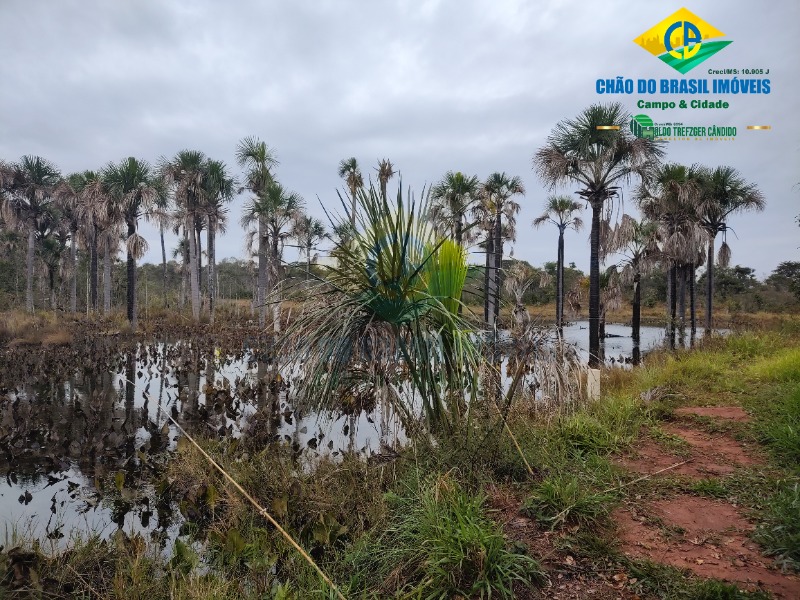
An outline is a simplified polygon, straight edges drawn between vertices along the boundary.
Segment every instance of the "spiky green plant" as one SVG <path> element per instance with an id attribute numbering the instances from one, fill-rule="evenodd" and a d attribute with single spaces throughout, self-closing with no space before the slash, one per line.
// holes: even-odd
<path id="1" fill-rule="evenodd" d="M 343 398 L 383 394 L 409 427 L 415 421 L 414 402 L 402 389 L 409 378 L 413 386 L 413 396 L 420 399 L 422 412 L 429 430 L 450 429 L 461 419 L 466 391 L 472 384 L 479 354 L 467 323 L 457 314 L 466 273 L 466 255 L 457 245 L 439 240 L 425 218 L 427 193 L 418 204 L 408 192 L 405 199 L 401 187 L 393 204 L 372 186 L 359 192 L 358 225 L 351 238 L 338 243 L 334 252 L 338 262 L 310 289 L 310 300 L 281 343 L 291 361 L 301 363 L 304 376 L 300 401 L 317 409 L 335 409 Z"/>

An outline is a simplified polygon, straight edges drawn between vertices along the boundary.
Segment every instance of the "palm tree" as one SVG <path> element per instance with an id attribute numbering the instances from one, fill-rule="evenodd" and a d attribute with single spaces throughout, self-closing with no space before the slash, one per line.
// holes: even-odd
<path id="1" fill-rule="evenodd" d="M 464 239 L 464 227 L 467 214 L 473 207 L 478 200 L 481 184 L 477 176 L 466 176 L 460 172 L 448 171 L 440 182 L 431 189 L 431 219 L 439 229 L 447 229 L 453 240 L 459 245 L 463 245 Z M 441 230 L 439 234 L 445 234 Z"/>
<path id="2" fill-rule="evenodd" d="M 390 160 L 385 158 L 380 160 L 376 169 L 378 176 L 382 196 L 386 198 L 388 182 L 396 173 Z M 340 171 L 340 176 L 342 176 L 341 169 Z"/>
<path id="3" fill-rule="evenodd" d="M 726 236 L 728 228 L 727 219 L 732 214 L 749 210 L 762 211 L 766 206 L 765 198 L 756 185 L 746 182 L 737 170 L 731 167 L 723 166 L 701 173 L 701 195 L 698 209 L 700 225 L 708 234 L 706 292 L 706 334 L 710 334 L 712 327 L 714 256 L 715 239 L 718 233 L 722 233 L 723 241 L 719 251 L 718 261 L 723 268 L 729 263 L 730 249 L 727 243 Z"/>
<path id="4" fill-rule="evenodd" d="M 166 184 L 174 189 L 176 201 L 183 209 L 184 222 L 183 226 L 188 236 L 189 244 L 191 306 L 194 320 L 199 321 L 201 309 L 200 290 L 200 228 L 198 224 L 202 219 L 205 201 L 204 189 L 207 170 L 206 157 L 201 151 L 183 150 L 178 152 L 171 161 L 161 160 L 160 170 Z"/>
<path id="5" fill-rule="evenodd" d="M 308 282 L 311 271 L 311 265 L 312 261 L 311 254 L 317 244 L 328 237 L 325 227 L 322 221 L 311 216 L 303 214 L 299 214 L 295 220 L 292 227 L 292 235 L 297 241 L 301 251 L 305 253 L 307 262 L 307 271 L 306 278 Z"/>
<path id="6" fill-rule="evenodd" d="M 344 178 L 350 192 L 351 200 L 350 224 L 354 231 L 356 224 L 357 198 L 357 193 L 363 186 L 363 178 L 355 156 L 350 158 L 342 160 L 339 165 L 338 172 L 339 176 Z"/>
<path id="7" fill-rule="evenodd" d="M 150 218 L 155 221 L 159 229 L 159 236 L 162 258 L 162 286 L 163 306 L 166 310 L 169 306 L 167 292 L 168 273 L 166 248 L 165 241 L 164 232 L 173 225 L 173 216 L 170 211 L 171 207 L 171 197 L 169 187 L 162 175 L 161 177 L 154 177 L 151 183 L 156 191 L 156 199 L 150 214 Z"/>
<path id="8" fill-rule="evenodd" d="M 578 193 L 592 207 L 592 225 L 590 239 L 589 350 L 589 366 L 596 369 L 599 365 L 600 271 L 599 267 L 600 243 L 600 223 L 604 204 L 618 195 L 619 186 L 633 177 L 646 178 L 663 154 L 659 142 L 632 136 L 627 127 L 629 116 L 620 103 L 592 105 L 575 118 L 558 123 L 547 139 L 546 145 L 537 151 L 533 159 L 533 168 L 545 183 L 552 188 L 569 183 L 577 183 L 581 188 Z"/>
<path id="9" fill-rule="evenodd" d="M 566 196 L 550 196 L 545 205 L 545 212 L 533 221 L 533 226 L 537 228 L 547 222 L 554 224 L 559 230 L 557 261 L 556 308 L 556 322 L 559 335 L 563 334 L 564 273 L 564 233 L 567 228 L 571 228 L 577 231 L 582 228 L 583 222 L 581 218 L 572 214 L 582 209 L 581 204 Z"/>
<path id="10" fill-rule="evenodd" d="M 658 243 L 659 237 L 658 224 L 654 222 L 645 220 L 639 221 L 624 213 L 621 221 L 612 231 L 605 249 L 608 253 L 614 253 L 621 254 L 624 258 L 620 275 L 622 282 L 633 285 L 632 322 L 632 339 L 633 343 L 632 360 L 634 365 L 638 365 L 641 357 L 640 344 L 641 302 L 641 276 L 650 272 L 654 268 L 661 256 Z"/>
<path id="11" fill-rule="evenodd" d="M 206 175 L 204 195 L 206 216 L 208 221 L 207 236 L 208 270 L 208 285 L 209 307 L 211 323 L 214 324 L 216 297 L 217 293 L 216 282 L 215 238 L 218 230 L 224 233 L 227 209 L 224 204 L 232 201 L 237 180 L 227 173 L 226 165 L 222 161 L 208 160 L 206 167 Z"/>
<path id="12" fill-rule="evenodd" d="M 287 228 L 298 216 L 303 206 L 303 198 L 294 192 L 288 192 L 279 182 L 271 181 L 260 196 L 250 201 L 245 207 L 241 222 L 245 228 L 257 223 L 260 230 L 263 222 L 263 235 L 259 235 L 259 249 L 263 243 L 267 246 L 269 273 L 265 295 L 272 305 L 273 315 L 273 332 L 280 333 L 280 299 L 273 296 L 273 290 L 279 290 L 282 271 L 281 258 L 285 239 L 291 235 Z"/>
<path id="13" fill-rule="evenodd" d="M 239 166 L 247 169 L 245 188 L 256 196 L 250 201 L 256 204 L 273 180 L 273 170 L 278 164 L 274 151 L 256 137 L 246 137 L 240 141 L 236 151 L 236 158 Z M 266 290 L 268 286 L 268 251 L 266 235 L 266 218 L 259 214 L 257 231 L 258 239 L 258 276 L 256 289 L 257 303 L 259 310 L 259 325 L 264 327 L 266 319 Z"/>
<path id="14" fill-rule="evenodd" d="M 16 163 L 0 166 L 0 188 L 3 192 L 3 217 L 9 225 L 27 233 L 28 241 L 26 263 L 26 310 L 31 313 L 34 309 L 33 288 L 35 248 L 36 237 L 40 221 L 45 218 L 50 208 L 53 192 L 60 179 L 60 172 L 54 164 L 38 156 L 25 155 Z"/>
<path id="15" fill-rule="evenodd" d="M 102 173 L 103 180 L 113 200 L 117 205 L 121 216 L 127 228 L 126 242 L 127 262 L 127 318 L 134 331 L 138 326 L 136 294 L 136 262 L 147 252 L 147 241 L 137 233 L 138 222 L 140 217 L 148 214 L 151 206 L 157 197 L 157 192 L 150 182 L 151 166 L 145 161 L 130 157 L 117 164 L 109 163 Z"/>
<path id="16" fill-rule="evenodd" d="M 676 164 L 664 164 L 654 171 L 649 182 L 640 186 L 637 195 L 643 215 L 648 219 L 658 223 L 661 228 L 661 250 L 664 257 L 669 261 L 668 276 L 668 339 L 671 349 L 675 346 L 678 286 L 677 282 L 679 275 L 680 266 L 694 260 L 701 233 L 697 226 L 697 201 L 700 191 L 700 169 Z"/>
<path id="17" fill-rule="evenodd" d="M 490 227 L 489 232 L 490 242 L 487 246 L 487 255 L 485 317 L 490 327 L 494 326 L 499 315 L 500 293 L 500 274 L 502 267 L 503 245 L 505 239 L 515 240 L 515 217 L 520 209 L 520 205 L 511 199 L 517 194 L 524 195 L 525 191 L 521 178 L 517 176 L 509 177 L 505 172 L 501 173 L 495 172 L 489 176 L 482 186 L 481 201 L 482 208 L 486 215 Z M 504 216 L 506 229 L 504 236 Z"/>

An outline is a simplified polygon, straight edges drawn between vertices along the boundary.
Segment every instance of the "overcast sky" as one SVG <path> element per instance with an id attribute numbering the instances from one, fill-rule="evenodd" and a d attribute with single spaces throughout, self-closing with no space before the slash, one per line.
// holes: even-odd
<path id="1" fill-rule="evenodd" d="M 537 265 L 555 258 L 556 230 L 530 228 L 549 194 L 531 169 L 531 158 L 556 123 L 599 101 L 621 100 L 632 113 L 646 112 L 658 121 L 737 126 L 736 142 L 669 142 L 668 161 L 733 166 L 764 191 L 767 211 L 731 218 L 733 263 L 752 266 L 762 278 L 782 260 L 800 260 L 800 231 L 794 218 L 800 211 L 800 4 L 797 0 L 656 2 L 575 0 L 378 0 L 213 1 L 209 0 L 0 0 L 0 159 L 13 161 L 25 154 L 38 154 L 56 163 L 66 173 L 95 168 L 131 155 L 153 163 L 182 149 L 196 149 L 225 162 L 238 174 L 233 155 L 239 139 L 257 135 L 278 152 L 277 179 L 306 198 L 310 213 L 324 217 L 320 204 L 337 209 L 338 161 L 355 155 L 367 176 L 382 157 L 390 158 L 413 191 L 436 182 L 449 169 L 485 177 L 496 170 L 521 177 L 527 189 L 519 216 L 515 255 Z M 635 105 L 640 96 L 599 96 L 594 89 L 597 78 L 673 78 L 682 76 L 632 42 L 636 37 L 683 6 L 724 32 L 733 43 L 686 76 L 711 78 L 707 68 L 770 68 L 771 95 L 725 96 L 731 108 L 717 111 L 641 111 Z M 238 224 L 243 195 L 231 205 L 229 232 L 218 242 L 218 257 L 243 256 L 243 236 Z M 567 234 L 566 259 L 588 270 L 588 231 Z M 152 246 L 145 260 L 160 261 L 156 231 L 146 224 L 141 230 Z M 772 125 L 771 131 L 746 131 L 746 125 Z M 624 210 L 636 212 L 631 196 L 626 193 Z"/>

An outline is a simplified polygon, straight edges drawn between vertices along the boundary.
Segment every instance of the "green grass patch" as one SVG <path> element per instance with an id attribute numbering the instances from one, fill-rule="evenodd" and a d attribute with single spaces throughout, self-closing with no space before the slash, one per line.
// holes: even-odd
<path id="1" fill-rule="evenodd" d="M 486 514 L 484 496 L 468 494 L 456 481 L 446 475 L 420 482 L 418 490 L 409 489 L 405 495 L 389 495 L 390 515 L 387 527 L 379 536 L 357 545 L 346 559 L 355 564 L 355 574 L 349 589 L 358 594 L 374 594 L 378 597 L 393 597 L 399 594 L 405 597 L 432 599 L 459 597 L 512 598 L 515 581 L 528 585 L 541 579 L 542 571 L 537 562 L 528 555 L 511 550 L 499 526 Z"/>
<path id="2" fill-rule="evenodd" d="M 587 524 L 594 523 L 607 516 L 613 506 L 616 497 L 611 494 L 594 491 L 576 476 L 571 474 L 559 474 L 547 478 L 535 486 L 531 494 L 523 506 L 522 511 L 526 514 L 553 528 L 566 524 Z"/>
<path id="3" fill-rule="evenodd" d="M 779 491 L 770 498 L 764 513 L 765 523 L 758 528 L 754 536 L 756 540 L 765 547 L 769 556 L 773 556 L 783 566 L 796 570 L 800 570 L 800 483 L 796 482 L 785 482 Z"/>

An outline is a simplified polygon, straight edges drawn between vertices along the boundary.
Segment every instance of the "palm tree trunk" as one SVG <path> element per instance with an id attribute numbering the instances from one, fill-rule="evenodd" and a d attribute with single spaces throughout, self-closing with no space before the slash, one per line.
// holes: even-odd
<path id="1" fill-rule="evenodd" d="M 639 365 L 641 356 L 640 353 L 640 330 L 641 318 L 640 314 L 641 302 L 641 274 L 637 271 L 634 276 L 633 285 L 633 304 L 632 327 L 632 357 L 633 365 Z"/>
<path id="2" fill-rule="evenodd" d="M 490 288 L 491 274 L 491 265 L 493 254 L 493 237 L 490 232 L 487 236 L 485 247 L 485 258 L 484 281 L 484 322 L 488 324 L 489 320 L 490 308 L 493 310 L 493 306 L 491 306 L 491 292 Z"/>
<path id="3" fill-rule="evenodd" d="M 696 265 L 694 261 L 691 261 L 689 268 L 689 287 L 690 309 L 690 344 L 693 348 L 696 334 L 696 298 L 695 279 Z"/>
<path id="4" fill-rule="evenodd" d="M 167 260 L 164 235 L 164 228 L 162 224 L 160 227 L 160 240 L 162 255 L 162 286 L 163 304 L 165 309 L 168 309 L 167 286 L 167 281 L 168 277 L 167 272 Z"/>
<path id="5" fill-rule="evenodd" d="M 350 187 L 351 197 L 351 213 L 350 217 L 352 230 L 351 235 L 354 234 L 356 227 L 356 213 L 357 207 L 356 186 Z"/>
<path id="6" fill-rule="evenodd" d="M 563 314 L 564 292 L 564 230 L 559 227 L 558 249 L 557 260 L 557 279 L 556 290 L 557 294 L 556 303 L 556 323 L 559 338 L 563 336 Z"/>
<path id="7" fill-rule="evenodd" d="M 70 312 L 74 314 L 77 312 L 77 248 L 76 239 L 77 231 L 73 229 L 71 237 L 70 258 L 71 265 L 70 288 Z"/>
<path id="8" fill-rule="evenodd" d="M 112 253 L 108 243 L 103 258 L 103 276 L 104 298 L 104 314 L 107 315 L 111 313 L 111 294 L 112 272 Z"/>
<path id="9" fill-rule="evenodd" d="M 259 314 L 259 326 L 264 328 L 266 321 L 266 296 L 268 263 L 267 250 L 268 241 L 266 238 L 266 223 L 264 217 L 259 217 L 258 222 L 258 234 L 259 238 L 258 249 L 258 270 L 257 293 L 257 303 Z"/>
<path id="10" fill-rule="evenodd" d="M 458 214 L 454 223 L 454 230 L 453 232 L 454 236 L 454 240 L 460 247 L 462 243 L 463 233 L 463 229 L 462 216 Z"/>
<path id="11" fill-rule="evenodd" d="M 198 251 L 197 244 L 197 240 L 195 232 L 191 226 L 188 226 L 189 232 L 189 250 L 190 282 L 191 304 L 193 319 L 197 322 L 200 317 L 200 300 L 199 277 L 199 264 L 197 258 Z"/>
<path id="12" fill-rule="evenodd" d="M 592 209 L 592 222 L 590 238 L 590 281 L 589 304 L 589 367 L 596 369 L 600 367 L 600 338 L 599 334 L 600 316 L 600 284 L 599 261 L 600 229 L 601 212 L 603 201 L 594 199 L 590 201 Z"/>
<path id="13" fill-rule="evenodd" d="M 209 303 L 210 323 L 214 324 L 214 317 L 216 298 L 215 263 L 215 237 L 216 221 L 213 217 L 209 217 L 207 236 L 207 248 L 208 258 L 207 262 L 208 268 L 207 284 Z"/>
<path id="14" fill-rule="evenodd" d="M 198 288 L 200 301 L 199 302 L 200 310 L 202 313 L 202 306 L 201 302 L 203 298 L 203 288 L 202 281 L 203 283 L 202 254 L 202 238 L 201 234 L 202 230 L 201 228 L 202 224 L 199 219 L 195 219 L 196 248 L 197 268 Z"/>
<path id="15" fill-rule="evenodd" d="M 686 310 L 686 297 L 687 277 L 688 273 L 686 265 L 682 263 L 678 268 L 679 281 L 678 300 L 678 314 L 679 334 L 681 346 L 685 346 L 685 332 Z"/>
<path id="16" fill-rule="evenodd" d="M 127 318 L 134 332 L 138 324 L 137 317 L 136 294 L 136 283 L 137 277 L 135 260 L 130 248 L 127 248 Z M 127 227 L 128 239 L 136 233 L 136 225 L 134 220 L 128 220 Z"/>
<path id="17" fill-rule="evenodd" d="M 90 263 L 89 267 L 90 271 L 90 299 L 92 311 L 96 311 L 98 306 L 98 244 L 96 228 L 90 245 Z"/>
<path id="18" fill-rule="evenodd" d="M 279 240 L 277 235 L 273 235 L 271 241 L 270 258 L 270 263 L 267 292 L 267 298 L 271 303 L 273 318 L 273 333 L 280 333 L 281 328 L 280 275 L 280 258 L 278 246 Z"/>
<path id="19" fill-rule="evenodd" d="M 500 305 L 500 281 L 502 266 L 503 245 L 502 232 L 502 213 L 498 210 L 496 216 L 494 236 L 494 250 L 495 254 L 494 261 L 495 266 L 493 287 L 494 297 L 494 314 L 492 324 L 496 324 L 499 317 Z"/>
<path id="20" fill-rule="evenodd" d="M 669 333 L 669 346 L 671 350 L 674 350 L 676 345 L 676 324 L 677 302 L 677 273 L 678 273 L 676 261 L 672 261 L 670 269 L 669 294 L 669 325 L 668 329 Z"/>
<path id="21" fill-rule="evenodd" d="M 181 249 L 182 263 L 182 276 L 181 299 L 180 305 L 181 309 L 185 308 L 188 300 L 189 286 L 189 242 L 187 229 L 184 226 L 184 242 Z"/>
<path id="22" fill-rule="evenodd" d="M 713 283 L 714 259 L 714 238 L 712 237 L 708 243 L 706 290 L 706 304 L 705 327 L 705 334 L 710 335 L 712 330 L 713 318 L 712 320 L 713 298 L 713 291 L 714 287 Z"/>
<path id="23" fill-rule="evenodd" d="M 33 288 L 34 270 L 35 242 L 35 233 L 34 224 L 29 224 L 26 264 L 26 273 L 27 277 L 26 286 L 26 311 L 32 314 L 34 311 Z"/>

